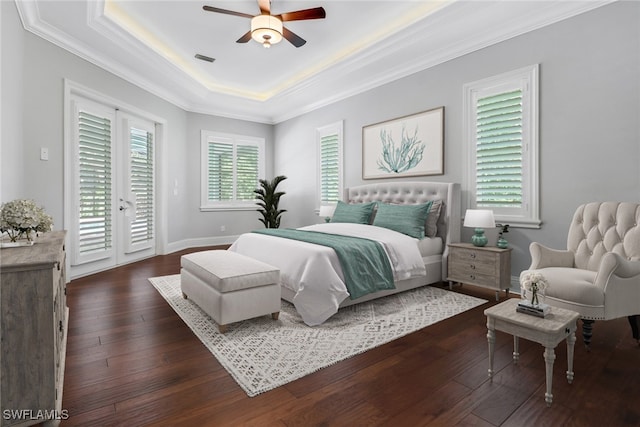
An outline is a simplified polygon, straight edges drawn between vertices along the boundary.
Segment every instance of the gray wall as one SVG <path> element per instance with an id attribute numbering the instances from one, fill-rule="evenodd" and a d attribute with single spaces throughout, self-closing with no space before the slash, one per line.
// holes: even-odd
<path id="1" fill-rule="evenodd" d="M 24 191 L 22 176 L 23 166 L 23 155 L 20 143 L 23 139 L 22 120 L 22 87 L 23 83 L 22 72 L 24 38 L 20 21 L 15 19 L 17 12 L 13 2 L 0 2 L 2 20 L 0 28 L 0 49 L 2 69 L 0 73 L 1 77 L 0 97 L 2 117 L 1 119 L 0 148 L 0 202 L 12 200 L 19 197 Z"/>
<path id="2" fill-rule="evenodd" d="M 194 154 L 187 156 L 187 164 L 185 180 L 187 192 L 185 203 L 182 208 L 189 219 L 183 238 L 191 238 L 190 242 L 195 246 L 230 243 L 237 236 L 245 232 L 262 227 L 258 219 L 259 215 L 255 210 L 206 212 L 200 212 L 200 164 L 201 130 L 207 130 L 249 136 L 261 137 L 265 139 L 266 165 L 266 176 L 271 177 L 273 169 L 273 125 L 250 122 L 194 113 L 189 113 L 187 121 L 187 137 L 184 151 Z M 223 232 L 220 227 L 225 227 Z"/>
<path id="3" fill-rule="evenodd" d="M 445 175 L 419 178 L 421 180 L 461 182 L 465 199 L 468 190 L 464 178 L 465 155 L 463 151 L 462 88 L 463 84 L 536 63 L 540 64 L 540 183 L 542 227 L 538 230 L 512 229 L 506 236 L 514 250 L 512 275 L 517 275 L 531 263 L 527 247 L 531 241 L 538 241 L 556 248 L 565 248 L 568 224 L 577 205 L 588 201 L 609 200 L 638 201 L 640 194 L 640 2 L 621 2 L 605 6 L 587 13 L 475 52 L 277 125 L 275 131 L 275 172 L 289 176 L 284 204 L 289 211 L 283 221 L 287 227 L 319 222 L 315 214 L 315 156 L 314 129 L 344 118 L 346 187 L 370 182 L 361 180 L 361 132 L 363 126 L 445 105 Z M 465 229 L 464 239 L 470 235 Z"/>

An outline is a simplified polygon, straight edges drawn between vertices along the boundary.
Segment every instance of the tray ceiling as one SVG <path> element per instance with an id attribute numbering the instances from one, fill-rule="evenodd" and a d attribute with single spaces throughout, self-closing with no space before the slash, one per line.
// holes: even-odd
<path id="1" fill-rule="evenodd" d="M 204 11 L 201 6 L 207 5 L 254 15 L 259 13 L 257 1 L 172 1 L 100 0 L 96 1 L 16 0 L 18 10 L 26 29 L 186 110 L 267 123 L 279 122 L 482 48 L 604 5 L 611 1 L 473 1 L 469 0 L 407 1 L 272 0 L 272 14 L 322 6 L 326 11 L 326 19 L 286 22 L 285 26 L 308 42 L 298 49 L 285 40 L 269 49 L 253 41 L 241 45 L 235 41 L 250 29 L 250 19 Z M 214 58 L 212 63 L 195 58 L 196 53 Z"/>

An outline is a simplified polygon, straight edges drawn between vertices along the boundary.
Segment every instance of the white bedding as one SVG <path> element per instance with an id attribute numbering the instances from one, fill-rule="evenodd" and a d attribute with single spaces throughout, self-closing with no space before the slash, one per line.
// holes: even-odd
<path id="1" fill-rule="evenodd" d="M 349 294 L 344 283 L 341 266 L 336 254 L 332 248 L 284 238 L 280 238 L 256 233 L 247 233 L 240 236 L 229 249 L 278 267 L 281 274 L 281 284 L 291 290 L 294 294 L 293 303 L 306 324 L 313 326 L 320 324 L 337 312 L 339 305 Z M 382 244 L 390 260 L 396 281 L 425 275 L 425 268 L 421 253 L 418 247 L 418 239 L 384 228 L 368 225 L 345 223 L 324 223 L 301 228 L 307 230 L 366 238 L 378 241 Z"/>

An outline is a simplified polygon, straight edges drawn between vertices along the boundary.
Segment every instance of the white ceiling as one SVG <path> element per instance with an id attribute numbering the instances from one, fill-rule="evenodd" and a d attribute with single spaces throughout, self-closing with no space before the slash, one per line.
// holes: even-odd
<path id="1" fill-rule="evenodd" d="M 532 0 L 481 1 L 477 0 L 373 0 L 273 0 L 271 8 L 274 14 L 322 6 L 326 11 L 326 19 L 285 22 L 285 27 L 308 41 L 303 47 L 296 48 L 285 40 L 269 49 L 253 41 L 242 45 L 234 42 L 250 29 L 249 18 L 203 11 L 204 5 L 255 15 L 260 12 L 256 0 L 219 1 L 169 0 L 15 0 L 26 29 L 147 90 L 186 110 L 267 123 L 276 123 L 501 41 L 607 4 L 612 0 Z M 195 58 L 196 53 L 217 59 L 212 64 Z"/>

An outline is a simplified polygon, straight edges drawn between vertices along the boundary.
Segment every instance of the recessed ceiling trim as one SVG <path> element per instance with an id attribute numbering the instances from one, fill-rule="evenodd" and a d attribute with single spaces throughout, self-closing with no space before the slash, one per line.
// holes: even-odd
<path id="1" fill-rule="evenodd" d="M 315 80 L 322 80 L 322 75 L 328 70 L 349 68 L 359 63 L 369 57 L 383 55 L 391 49 L 396 49 L 399 43 L 410 38 L 406 34 L 409 28 L 415 28 L 419 23 L 428 21 L 431 16 L 455 2 L 457 0 L 442 0 L 427 3 L 422 8 L 391 23 L 386 27 L 353 45 L 347 46 L 341 51 L 334 54 L 322 63 L 308 69 L 290 79 L 286 82 L 272 89 L 270 99 L 279 97 L 291 92 L 299 92 L 300 88 L 312 85 Z M 413 30 L 412 35 L 418 34 L 418 30 Z"/>
<path id="2" fill-rule="evenodd" d="M 185 58 L 145 28 L 138 24 L 122 10 L 111 0 L 104 0 L 105 7 L 104 13 L 93 21 L 102 25 L 104 37 L 116 37 L 126 41 L 137 48 L 143 47 L 147 51 L 155 52 L 157 56 L 165 61 L 171 74 L 178 72 L 189 79 L 205 90 L 253 100 L 264 101 L 268 99 L 268 95 L 219 84 L 213 81 L 193 67 L 190 62 L 191 56 Z M 158 73 L 168 69 L 163 67 L 156 69 Z"/>
<path id="3" fill-rule="evenodd" d="M 555 1 L 548 5 L 547 12 L 539 15 L 530 15 L 527 20 L 516 22 L 509 26 L 493 26 L 484 34 L 474 34 L 447 46 L 443 46 L 436 52 L 431 51 L 430 55 L 414 58 L 415 60 L 390 68 L 384 73 L 369 79 L 361 79 L 361 84 L 351 86 L 341 92 L 336 92 L 332 95 L 290 110 L 285 113 L 273 117 L 274 123 L 279 123 L 356 95 L 468 54 L 580 14 L 619 0 L 600 0 L 588 2 L 580 7 L 572 5 L 558 15 L 558 5 Z M 336 81 L 344 76 L 346 72 L 353 73 L 365 68 L 375 61 L 377 52 L 371 51 L 359 57 L 354 57 L 317 78 L 309 79 L 302 84 L 280 93 L 273 99 L 286 98 L 296 98 L 315 87 L 327 86 L 336 87 Z M 418 44 L 410 42 L 412 35 L 421 31 L 429 31 L 429 27 L 432 23 L 421 22 L 410 33 L 404 34 L 402 38 L 388 41 L 389 45 L 395 43 Z M 445 9 L 443 13 L 447 14 L 466 15 L 456 7 L 473 2 L 458 2 L 454 7 Z M 334 78 L 327 78 L 330 73 L 335 73 Z M 388 45 L 381 48 L 388 49 Z M 418 45 L 415 51 L 419 51 Z"/>
<path id="4" fill-rule="evenodd" d="M 406 27 L 426 18 L 433 13 L 455 2 L 457 0 L 440 0 L 436 2 L 430 2 L 426 4 L 412 14 L 408 14 L 377 33 L 369 36 L 366 40 L 359 41 L 358 45 L 348 46 L 344 50 L 333 55 L 321 64 L 317 65 L 289 78 L 279 85 L 263 91 L 256 91 L 224 85 L 220 85 L 194 71 L 187 65 L 180 67 L 181 71 L 189 75 L 210 91 L 236 96 L 254 101 L 268 101 L 287 88 L 293 88 L 298 85 L 330 68 L 340 64 L 352 56 L 368 51 L 372 45 L 382 52 L 382 48 L 376 47 L 384 43 L 389 36 L 405 31 Z M 159 42 L 152 40 L 145 34 L 149 32 L 141 26 L 132 24 L 132 19 L 111 0 L 100 0 L 106 3 L 105 16 L 130 37 L 142 42 L 160 55 L 167 56 L 167 48 L 159 48 Z M 182 63 L 186 62 L 185 58 L 180 58 L 176 52 L 171 54 L 175 61 Z"/>
<path id="5" fill-rule="evenodd" d="M 25 30 L 98 67 L 127 81 L 132 84 L 157 96 L 164 100 L 186 110 L 190 102 L 186 98 L 182 98 L 172 91 L 165 90 L 160 86 L 150 83 L 148 79 L 131 72 L 130 70 L 107 58 L 102 58 L 96 52 L 79 41 L 42 20 L 38 11 L 37 1 L 31 1 L 27 2 L 17 1 L 16 5 Z"/>
<path id="6" fill-rule="evenodd" d="M 52 26 L 41 18 L 38 0 L 30 1 L 16 1 L 18 12 L 26 30 L 83 59 L 187 111 L 265 123 L 278 123 L 314 110 L 488 46 L 611 3 L 617 0 L 599 0 L 579 2 L 554 1 L 544 2 L 506 2 L 521 12 L 536 3 L 530 10 L 536 13 L 520 13 L 517 19 L 501 19 L 500 25 L 489 25 L 484 33 L 475 32 L 452 40 L 426 52 L 420 43 L 410 41 L 411 34 L 421 33 L 428 34 L 458 13 L 460 21 L 472 20 L 494 7 L 493 11 L 506 14 L 502 18 L 512 17 L 513 9 L 503 11 L 499 7 L 503 2 L 488 2 L 478 9 L 478 2 L 456 1 L 432 14 L 432 18 L 414 23 L 406 33 L 393 34 L 369 50 L 359 50 L 354 54 L 322 68 L 313 74 L 277 88 L 268 98 L 250 99 L 239 96 L 232 91 L 218 92 L 196 81 L 168 58 L 153 51 L 103 14 L 104 0 L 80 2 L 88 5 L 87 22 L 100 36 L 126 43 L 140 58 L 144 58 L 157 74 L 153 80 L 135 71 L 131 62 L 118 62 L 103 52 L 92 48 L 85 40 Z M 384 61 L 385 51 L 394 51 L 394 43 L 404 43 L 416 53 L 410 60 L 401 60 L 383 71 L 376 69 L 377 61 Z M 457 32 L 454 21 L 448 30 L 450 35 L 459 36 Z M 447 31 L 441 27 L 439 37 Z M 360 73 L 355 85 L 353 77 Z"/>
<path id="7" fill-rule="evenodd" d="M 136 25 L 134 21 L 117 7 L 113 1 L 102 1 L 106 7 L 102 13 L 95 13 L 89 14 L 95 18 L 87 24 L 106 38 L 119 40 L 125 43 L 139 55 L 146 57 L 148 61 L 157 65 L 154 70 L 163 74 L 168 80 L 180 75 L 184 82 L 190 81 L 189 85 L 194 93 L 213 90 L 211 85 L 203 74 L 194 69 L 189 63 L 191 58 L 184 58 L 168 46 L 160 39 L 141 27 Z M 228 88 L 224 88 L 219 92 L 237 96 L 244 96 L 246 93 L 238 93 Z M 88 7 L 96 7 L 90 1 Z"/>

